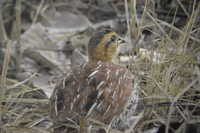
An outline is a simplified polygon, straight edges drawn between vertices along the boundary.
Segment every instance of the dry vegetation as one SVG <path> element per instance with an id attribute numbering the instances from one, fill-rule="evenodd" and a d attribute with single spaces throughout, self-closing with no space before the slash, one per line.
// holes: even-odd
<path id="1" fill-rule="evenodd" d="M 140 98 L 141 110 L 140 108 L 137 114 L 141 116 L 134 127 L 134 130 L 141 133 L 148 129 L 151 129 L 161 124 L 165 126 L 164 132 L 169 133 L 169 129 L 175 124 L 180 124 L 174 129 L 174 132 L 181 133 L 187 130 L 187 125 L 200 123 L 200 53 L 200 15 L 200 5 L 194 7 L 186 23 L 181 29 L 174 26 L 175 18 L 170 24 L 157 18 L 148 4 L 145 5 L 144 10 L 139 21 L 136 18 L 138 15 L 136 11 L 135 1 L 131 0 L 129 3 L 125 0 L 126 9 L 125 13 L 126 19 L 128 22 L 128 36 L 134 47 L 134 52 L 137 52 L 137 57 L 130 60 L 129 69 L 136 75 L 140 90 Z M 20 82 L 16 77 L 15 74 L 20 71 L 20 61 L 22 57 L 20 42 L 20 38 L 23 33 L 21 31 L 24 27 L 21 16 L 22 12 L 26 11 L 32 14 L 32 23 L 39 22 L 39 16 L 45 17 L 44 16 L 41 11 L 48 7 L 45 6 L 46 3 L 42 0 L 38 5 L 38 7 L 33 6 L 31 10 L 23 9 L 23 0 L 17 0 L 14 7 L 5 8 L 0 11 L 0 68 L 1 72 L 0 83 L 0 133 L 32 133 L 37 132 L 42 133 L 46 133 L 50 132 L 51 122 L 48 117 L 48 99 L 42 90 L 31 85 L 30 83 L 33 77 L 37 76 L 36 72 L 28 78 Z M 146 28 L 151 31 L 153 37 L 150 39 L 141 43 L 151 43 L 146 52 L 140 52 L 141 44 L 139 40 Z M 15 16 L 5 17 L 1 14 L 6 12 L 4 11 L 15 10 Z M 17 42 L 16 49 L 16 57 L 11 56 L 13 41 Z M 5 21 L 12 21 L 12 29 L 9 29 L 9 26 L 4 26 Z M 127 10 L 129 8 L 132 10 Z"/>

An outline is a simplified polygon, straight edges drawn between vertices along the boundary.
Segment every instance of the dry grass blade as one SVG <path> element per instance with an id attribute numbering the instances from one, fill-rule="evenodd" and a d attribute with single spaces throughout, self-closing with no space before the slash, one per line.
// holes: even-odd
<path id="1" fill-rule="evenodd" d="M 171 105 L 170 106 L 168 115 L 168 119 L 167 120 L 165 133 L 168 133 L 169 131 L 169 124 L 171 119 L 171 115 L 174 110 L 174 104 L 179 100 L 177 99 L 181 99 L 179 98 L 184 95 L 187 91 L 189 91 L 194 84 L 199 80 L 197 79 L 194 80 L 185 88 L 176 96 L 175 97 L 173 100 Z"/>
<path id="2" fill-rule="evenodd" d="M 175 31 L 179 33 L 177 34 L 181 34 L 182 36 L 185 35 L 185 32 L 178 28 L 173 25 L 170 24 L 164 21 L 157 19 L 155 20 L 157 21 L 163 25 L 168 27 L 169 28 L 170 28 Z M 198 43 L 200 43 L 200 39 L 194 37 L 190 34 L 189 36 L 191 37 L 189 38 Z M 197 30 L 199 29 L 195 29 L 193 30 Z"/>
<path id="3" fill-rule="evenodd" d="M 42 9 L 44 4 L 44 0 L 41 0 L 39 7 L 37 8 L 35 16 L 34 16 L 32 24 L 35 24 Z"/>
<path id="4" fill-rule="evenodd" d="M 129 41 L 128 39 L 129 43 L 131 43 L 131 36 L 130 23 L 130 16 L 128 8 L 128 4 L 127 0 L 124 0 L 125 6 L 126 19 L 128 31 L 128 37 Z"/>
<path id="5" fill-rule="evenodd" d="M 169 41 L 171 42 L 169 43 L 173 43 L 171 44 L 176 45 L 174 41 L 174 39 L 173 41 L 165 31 L 163 27 L 157 22 L 156 18 L 155 18 L 148 12 L 147 11 L 147 16 L 151 18 L 151 19 L 154 23 L 159 29 L 162 33 L 165 37 L 166 35 L 166 37 L 168 40 Z"/>
<path id="6" fill-rule="evenodd" d="M 6 78 L 7 75 L 9 62 L 10 60 L 10 49 L 11 41 L 8 41 L 7 45 L 5 46 L 7 46 L 4 57 L 3 67 L 1 75 L 0 85 L 1 91 L 1 99 L 4 95 L 6 90 L 5 91 L 6 87 L 6 82 L 7 76 Z"/>
<path id="7" fill-rule="evenodd" d="M 1 91 L 0 96 L 0 110 L 4 110 L 3 109 L 3 100 L 5 96 L 6 88 L 6 83 L 7 75 L 8 67 L 10 59 L 10 49 L 11 41 L 8 41 L 6 51 L 4 56 L 4 60 L 3 65 L 0 82 L 0 93 Z M 3 111 L 0 111 L 0 124 L 1 124 L 3 119 L 2 112 Z"/>
<path id="8" fill-rule="evenodd" d="M 189 43 L 190 35 L 192 31 L 192 30 L 194 27 L 195 22 L 197 21 L 197 17 L 199 14 L 200 7 L 199 5 L 195 11 L 193 8 L 193 11 L 187 24 L 185 28 L 185 34 L 183 36 L 180 41 L 182 41 L 180 43 L 184 44 L 184 46 L 183 50 L 186 51 Z"/>
<path id="9" fill-rule="evenodd" d="M 4 23 L 2 16 L 2 12 L 0 8 L 0 40 L 4 41 L 8 39 L 7 35 L 5 30 Z M 0 41 L 0 43 L 1 43 L 1 42 Z"/>
<path id="10" fill-rule="evenodd" d="M 32 74 L 29 78 L 28 78 L 21 82 L 15 84 L 7 87 L 8 89 L 12 89 L 22 85 L 29 81 L 37 75 L 37 73 Z"/>
<path id="11" fill-rule="evenodd" d="M 187 16 L 188 18 L 190 16 L 185 7 L 180 0 L 177 0 L 178 3 L 183 10 L 184 12 Z"/>
<path id="12" fill-rule="evenodd" d="M 48 99 L 44 99 L 30 98 L 9 98 L 7 99 L 3 99 L 2 102 L 9 103 L 7 102 L 16 103 L 21 103 L 36 104 L 48 104 Z"/>
<path id="13" fill-rule="evenodd" d="M 22 57 L 21 47 L 20 43 L 21 31 L 21 9 L 22 11 L 21 7 L 22 9 L 21 4 L 21 0 L 17 0 L 16 3 L 15 12 L 16 10 L 16 24 L 14 20 L 13 24 L 14 22 L 13 26 L 14 24 L 13 34 L 14 38 L 13 39 L 16 37 L 17 42 L 16 49 L 17 52 L 16 65 L 17 63 L 16 68 L 18 73 L 20 70 L 20 65 Z"/>
<path id="14" fill-rule="evenodd" d="M 6 86 L 6 79 L 8 68 L 9 63 L 10 59 L 10 49 L 11 41 L 8 41 L 7 45 L 5 46 L 7 46 L 6 49 L 4 57 L 3 67 L 1 75 L 1 86 L 4 87 Z"/>

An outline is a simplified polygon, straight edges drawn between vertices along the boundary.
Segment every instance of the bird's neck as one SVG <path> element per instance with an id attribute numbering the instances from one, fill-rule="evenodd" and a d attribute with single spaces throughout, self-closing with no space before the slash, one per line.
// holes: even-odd
<path id="1" fill-rule="evenodd" d="M 108 62 L 112 63 L 112 59 L 106 58 L 104 58 L 100 57 L 102 58 L 97 58 L 89 57 L 89 62 L 92 63 L 96 63 L 101 62 L 110 63 Z"/>

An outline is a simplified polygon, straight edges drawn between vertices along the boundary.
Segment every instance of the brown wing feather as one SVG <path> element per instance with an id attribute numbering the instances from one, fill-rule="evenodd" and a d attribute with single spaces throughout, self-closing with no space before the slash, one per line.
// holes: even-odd
<path id="1" fill-rule="evenodd" d="M 122 111 L 128 99 L 131 94 L 133 86 L 132 84 L 133 76 L 128 70 L 120 66 L 114 64 L 108 63 L 104 63 L 100 62 L 96 64 L 88 63 L 79 69 L 80 73 L 79 75 L 74 74 L 70 74 L 64 81 L 57 86 L 54 93 L 51 98 L 51 104 L 52 106 L 51 111 L 53 115 L 50 116 L 54 119 L 64 119 L 63 115 L 73 119 L 76 116 L 78 120 L 80 116 L 90 117 L 105 123 L 110 123 L 114 116 L 119 115 Z M 65 85 L 62 84 L 65 83 Z"/>

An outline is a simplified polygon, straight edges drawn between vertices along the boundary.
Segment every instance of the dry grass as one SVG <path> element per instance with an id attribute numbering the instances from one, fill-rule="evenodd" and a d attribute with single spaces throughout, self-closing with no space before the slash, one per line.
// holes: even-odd
<path id="1" fill-rule="evenodd" d="M 197 20 L 198 15 L 199 11 L 199 7 L 194 10 L 190 16 L 188 21 L 184 28 L 180 29 L 175 28 L 172 24 L 168 24 L 159 20 L 152 16 L 149 9 L 146 9 L 144 12 L 145 16 L 149 18 L 152 23 L 153 21 L 157 33 L 155 43 L 157 47 L 153 49 L 150 49 L 150 54 L 148 54 L 148 57 L 140 58 L 135 62 L 133 71 L 139 75 L 141 80 L 140 81 L 141 92 L 142 94 L 141 99 L 144 103 L 144 112 L 143 120 L 139 122 L 139 126 L 138 128 L 140 132 L 156 123 L 160 123 L 166 126 L 165 133 L 169 133 L 170 123 L 177 122 L 182 123 L 180 128 L 176 129 L 177 132 L 182 132 L 185 130 L 184 124 L 193 122 L 195 117 L 199 117 L 200 113 L 197 113 L 199 109 L 199 80 L 200 76 L 199 74 L 200 70 L 197 58 L 199 51 L 199 38 L 195 38 L 192 33 L 196 30 L 194 27 Z M 162 58 L 158 57 L 159 62 L 155 62 L 154 57 L 162 55 Z M 155 51 L 160 54 L 155 55 Z M 166 32 L 167 28 L 170 32 Z"/>
<path id="2" fill-rule="evenodd" d="M 177 131 L 183 131 L 184 125 L 186 123 L 195 123 L 200 122 L 195 119 L 195 117 L 200 118 L 200 114 L 198 113 L 200 104 L 199 100 L 200 96 L 200 92 L 199 88 L 200 84 L 200 70 L 197 57 L 200 52 L 200 38 L 197 38 L 193 33 L 199 31 L 200 29 L 194 29 L 195 24 L 199 13 L 199 8 L 193 11 L 185 27 L 181 29 L 175 27 L 171 24 L 162 21 L 151 15 L 151 11 L 146 4 L 140 23 L 136 18 L 137 14 L 134 0 L 132 2 L 131 13 L 128 10 L 127 0 L 125 0 L 126 9 L 126 18 L 127 18 L 130 43 L 132 39 L 139 39 L 139 38 L 147 20 L 151 22 L 156 30 L 151 32 L 155 33 L 155 40 L 151 41 L 158 47 L 149 50 L 150 54 L 146 57 L 139 58 L 131 64 L 133 72 L 138 75 L 139 79 L 141 96 L 141 101 L 143 101 L 144 107 L 144 112 L 143 117 L 134 128 L 139 132 L 143 132 L 144 130 L 149 128 L 156 123 L 161 123 L 166 126 L 165 133 L 169 133 L 170 123 L 173 122 L 182 122 L 182 124 Z M 44 133 L 49 132 L 48 129 L 51 124 L 48 118 L 48 99 L 44 97 L 42 92 L 37 88 L 33 88 L 27 85 L 27 83 L 32 77 L 26 81 L 18 82 L 18 81 L 7 77 L 7 73 L 9 68 L 10 56 L 10 46 L 12 42 L 8 38 L 5 32 L 2 20 L 2 16 L 0 16 L 0 39 L 6 41 L 6 46 L 3 65 L 1 73 L 0 88 L 0 132 L 5 133 L 12 133 L 35 132 Z M 16 39 L 19 43 L 18 47 L 20 50 L 20 27 L 21 23 L 20 14 L 20 1 L 18 1 L 16 9 L 16 25 L 18 25 L 15 32 Z M 158 63 L 154 61 L 155 55 L 155 51 L 164 57 L 159 59 Z M 34 18 L 34 24 L 36 21 L 41 7 L 39 7 Z M 19 49 L 17 62 L 20 63 L 21 54 Z M 137 45 L 134 47 L 137 52 L 140 46 Z M 166 28 L 170 31 L 171 32 L 166 32 Z M 41 1 L 41 6 L 43 5 L 43 1 Z M 133 19 L 129 20 L 131 15 Z M 136 23 L 139 26 L 135 27 Z"/>

